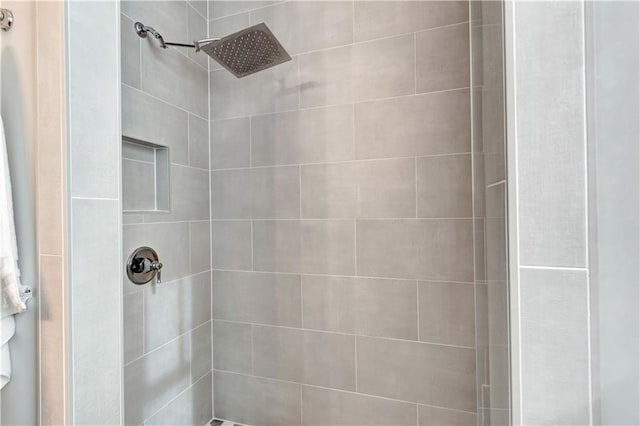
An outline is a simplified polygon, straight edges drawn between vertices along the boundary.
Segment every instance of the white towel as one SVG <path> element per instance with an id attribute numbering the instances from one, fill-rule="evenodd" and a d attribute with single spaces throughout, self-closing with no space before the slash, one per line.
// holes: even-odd
<path id="1" fill-rule="evenodd" d="M 6 141 L 2 119 L 0 117 L 0 137 L 1 141 L 0 154 L 0 293 L 0 388 L 4 387 L 11 379 L 11 365 L 9 347 L 9 341 L 15 332 L 15 320 L 13 315 L 26 311 L 25 296 L 30 296 L 30 289 L 23 287 L 20 282 L 20 272 L 18 266 L 18 256 L 13 211 L 13 204 Z"/>

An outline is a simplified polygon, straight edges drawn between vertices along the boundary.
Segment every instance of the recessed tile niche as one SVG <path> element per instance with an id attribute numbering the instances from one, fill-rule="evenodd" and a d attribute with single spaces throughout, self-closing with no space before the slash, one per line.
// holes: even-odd
<path id="1" fill-rule="evenodd" d="M 122 146 L 122 174 L 123 196 L 123 212 L 169 212 L 169 151 L 167 147 L 123 137 Z"/>

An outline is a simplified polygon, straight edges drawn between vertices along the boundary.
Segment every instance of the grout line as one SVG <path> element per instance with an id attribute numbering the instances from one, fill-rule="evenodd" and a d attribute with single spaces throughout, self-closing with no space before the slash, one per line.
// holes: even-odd
<path id="1" fill-rule="evenodd" d="M 229 375 L 248 377 L 258 379 L 282 383 L 293 384 L 301 387 L 305 387 L 328 390 L 339 393 L 344 393 L 359 396 L 364 396 L 389 401 L 407 403 L 429 407 L 442 409 L 461 413 L 476 414 L 476 412 L 468 411 L 442 406 L 427 404 L 416 403 L 415 401 L 410 401 L 397 399 L 374 394 L 353 391 L 349 390 L 333 388 L 313 384 L 296 382 L 288 380 L 264 376 L 250 375 L 243 373 L 236 372 L 228 370 L 221 370 L 217 369 L 213 371 Z"/>
<path id="2" fill-rule="evenodd" d="M 203 120 L 208 121 L 208 118 L 205 118 L 194 112 L 186 109 L 177 105 L 171 103 L 148 92 L 144 91 L 143 89 L 134 87 L 124 82 L 121 82 L 121 85 L 129 89 L 133 90 L 151 98 L 157 101 L 167 105 L 175 109 L 179 110 L 187 114 L 191 114 Z"/>
<path id="3" fill-rule="evenodd" d="M 222 168 L 210 170 L 212 172 L 222 172 L 239 170 L 258 169 L 284 167 L 309 166 L 322 166 L 340 164 L 355 164 L 367 162 L 377 162 L 394 161 L 427 158 L 432 158 L 456 156 L 469 155 L 473 154 L 470 152 L 454 152 L 452 153 L 430 154 L 417 156 L 413 155 L 390 157 L 371 158 L 357 159 L 357 158 L 342 160 L 323 162 L 296 163 L 264 165 L 256 166 L 256 165 L 244 167 Z M 189 166 L 180 165 L 184 167 L 191 167 Z M 355 143 L 354 145 L 354 153 L 355 151 Z"/>
<path id="4" fill-rule="evenodd" d="M 392 217 L 378 218 L 374 217 L 350 218 L 342 218 L 338 217 L 332 218 L 324 218 L 320 217 L 316 218 L 302 218 L 294 217 L 273 219 L 275 218 L 250 218 L 244 219 L 222 218 L 213 218 L 212 222 L 247 222 L 251 221 L 258 222 L 289 222 L 294 221 L 321 222 L 325 221 L 342 222 L 348 222 L 354 220 L 362 222 L 367 221 L 431 221 L 438 220 L 442 221 L 447 220 L 457 221 L 474 220 L 474 217 L 418 217 L 409 216 L 405 217 Z M 186 222 L 184 221 L 169 221 L 167 222 L 150 222 L 145 224 L 172 223 Z M 134 213 L 138 211 L 128 211 L 128 213 Z"/>
<path id="5" fill-rule="evenodd" d="M 524 265 L 520 264 L 520 269 L 546 270 L 554 271 L 572 271 L 589 272 L 589 269 L 586 267 L 575 267 L 553 266 L 542 266 Z"/>
<path id="6" fill-rule="evenodd" d="M 371 339 L 385 340 L 409 343 L 414 343 L 420 345 L 425 345 L 438 346 L 462 349 L 463 350 L 471 350 L 475 351 L 475 347 L 470 346 L 450 344 L 438 342 L 413 340 L 394 337 L 371 335 L 351 333 L 339 331 L 308 328 L 271 324 L 233 320 L 218 318 L 213 318 L 212 321 L 228 323 L 240 324 L 270 328 L 275 328 L 308 332 L 313 333 L 331 334 L 354 337 L 363 337 Z"/>
<path id="7" fill-rule="evenodd" d="M 225 121 L 250 117 L 259 117 L 273 115 L 299 112 L 320 109 L 324 108 L 341 107 L 371 103 L 378 103 L 388 101 L 405 99 L 409 98 L 427 96 L 452 92 L 471 91 L 472 88 L 468 86 L 416 93 L 403 94 L 399 95 L 353 101 L 340 103 L 319 105 L 278 110 L 244 115 L 212 118 L 213 122 Z M 175 105 L 169 103 L 159 98 L 155 98 L 161 101 L 175 107 Z M 211 73 L 225 71 L 227 70 L 221 69 L 219 70 L 213 70 Z M 125 83 L 121 83 L 136 90 L 140 90 L 130 86 Z M 176 108 L 186 111 L 183 108 L 177 107 Z M 146 91 L 142 93 L 148 94 Z M 197 117 L 198 115 L 192 112 Z"/>

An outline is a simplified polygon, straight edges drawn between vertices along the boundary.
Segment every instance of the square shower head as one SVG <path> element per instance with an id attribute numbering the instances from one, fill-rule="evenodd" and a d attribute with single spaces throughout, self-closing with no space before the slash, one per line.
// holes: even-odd
<path id="1" fill-rule="evenodd" d="M 291 60 L 290 56 L 265 24 L 260 23 L 204 45 L 200 49 L 206 53 L 234 75 L 240 78 Z"/>

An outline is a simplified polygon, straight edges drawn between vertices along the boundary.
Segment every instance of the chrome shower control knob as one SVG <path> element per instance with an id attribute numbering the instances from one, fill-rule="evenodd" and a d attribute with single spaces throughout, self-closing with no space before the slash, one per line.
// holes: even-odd
<path id="1" fill-rule="evenodd" d="M 161 283 L 161 270 L 163 265 L 159 260 L 158 255 L 154 249 L 142 246 L 132 252 L 127 262 L 126 268 L 127 276 L 132 283 L 139 285 L 145 284 L 151 281 L 155 278 L 157 283 Z"/>

